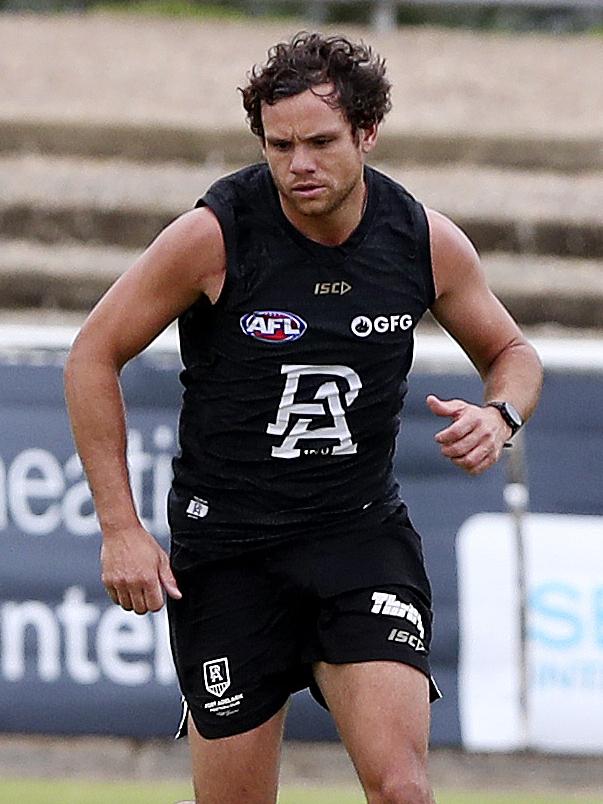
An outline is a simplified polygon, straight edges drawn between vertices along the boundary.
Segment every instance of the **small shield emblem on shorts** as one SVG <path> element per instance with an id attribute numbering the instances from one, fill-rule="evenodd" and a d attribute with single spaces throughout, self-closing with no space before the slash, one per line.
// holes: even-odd
<path id="1" fill-rule="evenodd" d="M 208 661 L 203 664 L 205 687 L 209 692 L 217 697 L 221 697 L 230 685 L 230 677 L 228 659 L 224 657 L 222 658 Z"/>

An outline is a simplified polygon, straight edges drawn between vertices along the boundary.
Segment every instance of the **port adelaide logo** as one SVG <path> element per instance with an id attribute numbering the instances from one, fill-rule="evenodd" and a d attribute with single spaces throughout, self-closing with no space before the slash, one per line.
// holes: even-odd
<path id="1" fill-rule="evenodd" d="M 205 686 L 208 691 L 216 697 L 220 697 L 230 685 L 230 675 L 228 659 L 229 658 L 225 657 L 204 662 L 203 667 Z"/>
<path id="2" fill-rule="evenodd" d="M 307 328 L 307 323 L 300 317 L 288 311 L 256 311 L 243 315 L 240 320 L 241 328 L 246 335 L 265 342 L 278 343 L 297 340 L 302 337 Z"/>

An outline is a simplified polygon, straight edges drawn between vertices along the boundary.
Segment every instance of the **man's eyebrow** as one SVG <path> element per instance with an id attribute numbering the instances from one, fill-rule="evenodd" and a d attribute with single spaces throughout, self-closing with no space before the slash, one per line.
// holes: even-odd
<path id="1" fill-rule="evenodd" d="M 325 138 L 332 138 L 338 136 L 339 132 L 334 130 L 325 130 L 323 131 L 319 131 L 312 133 L 304 137 L 300 137 L 301 141 L 308 141 Z M 291 141 L 291 138 L 286 136 L 266 135 L 265 138 L 268 143 L 273 144 L 282 143 Z"/>

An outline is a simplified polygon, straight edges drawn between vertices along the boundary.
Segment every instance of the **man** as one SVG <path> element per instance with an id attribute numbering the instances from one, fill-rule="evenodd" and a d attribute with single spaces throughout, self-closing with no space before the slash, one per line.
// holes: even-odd
<path id="1" fill-rule="evenodd" d="M 439 695 L 429 673 L 430 593 L 419 540 L 409 520 L 392 473 L 392 456 L 413 348 L 413 329 L 427 308 L 466 350 L 484 380 L 485 405 L 427 397 L 430 410 L 447 421 L 436 437 L 444 456 L 470 474 L 480 474 L 499 459 L 504 445 L 535 408 L 541 382 L 540 361 L 502 305 L 488 292 L 473 245 L 447 218 L 424 208 L 393 181 L 364 165 L 390 101 L 383 61 L 365 47 L 337 37 L 301 34 L 271 50 L 267 64 L 254 69 L 242 97 L 254 133 L 260 138 L 267 165 L 254 165 L 217 182 L 193 209 L 168 226 L 91 313 L 72 349 L 65 374 L 75 438 L 89 478 L 103 534 L 102 578 L 112 601 L 139 614 L 160 609 L 167 592 L 174 659 L 186 704 L 197 804 L 266 804 L 276 800 L 280 746 L 287 701 L 293 691 L 309 686 L 318 700 L 328 705 L 371 804 L 433 802 L 426 771 L 430 700 Z M 118 377 L 121 368 L 178 316 L 184 367 L 180 443 L 169 507 L 172 542 L 171 562 L 136 516 L 126 466 L 126 430 Z"/>

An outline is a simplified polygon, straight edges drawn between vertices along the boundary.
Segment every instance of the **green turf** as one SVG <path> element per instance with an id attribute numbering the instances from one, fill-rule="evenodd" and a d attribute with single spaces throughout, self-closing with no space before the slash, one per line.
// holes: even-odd
<path id="1" fill-rule="evenodd" d="M 67 782 L 51 780 L 0 780 L 0 804 L 173 804 L 180 799 L 190 798 L 191 788 L 188 784 L 158 783 L 147 785 L 132 783 L 96 783 L 80 781 Z"/>
<path id="2" fill-rule="evenodd" d="M 362 794 L 350 789 L 314 788 L 284 788 L 279 795 L 279 804 L 366 804 L 366 800 Z"/>
<path id="3" fill-rule="evenodd" d="M 185 0 L 117 0 L 113 2 L 106 2 L 100 1 L 89 3 L 89 7 L 96 11 L 139 15 L 200 19 L 237 20 L 246 19 L 244 12 L 216 3 L 198 4 Z"/>
<path id="4" fill-rule="evenodd" d="M 603 804 L 603 798 L 584 797 L 573 795 L 530 794 L 524 793 L 486 793 L 482 792 L 464 793 L 449 793 L 438 795 L 437 800 L 438 804 Z"/>
<path id="5" fill-rule="evenodd" d="M 162 782 L 152 784 L 120 783 L 63 782 L 51 780 L 0 780 L 0 804 L 171 804 L 191 796 L 191 790 L 188 785 Z M 598 798 L 519 794 L 455 793 L 441 791 L 437 796 L 437 804 L 603 804 L 603 798 Z M 284 788 L 279 798 L 279 804 L 365 804 L 365 800 L 360 792 L 342 788 Z"/>
<path id="6" fill-rule="evenodd" d="M 539 795 L 519 794 L 491 794 L 483 792 L 468 793 L 464 792 L 446 792 L 442 791 L 437 794 L 437 804 L 603 804 L 603 798 L 589 798 L 554 796 L 547 794 Z M 366 804 L 366 800 L 362 794 L 351 791 L 328 789 L 298 789 L 284 790 L 279 799 L 279 804 Z"/>

